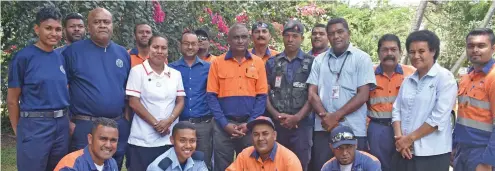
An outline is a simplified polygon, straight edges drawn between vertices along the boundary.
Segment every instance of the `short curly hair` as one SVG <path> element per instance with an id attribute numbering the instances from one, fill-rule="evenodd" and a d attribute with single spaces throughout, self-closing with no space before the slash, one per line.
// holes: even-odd
<path id="1" fill-rule="evenodd" d="M 435 51 L 434 57 L 434 61 L 436 61 L 439 55 L 440 51 L 440 41 L 438 37 L 434 32 L 427 30 L 419 30 L 421 31 L 417 31 L 410 33 L 406 40 L 406 48 L 407 52 L 409 52 L 410 44 L 413 42 L 419 42 L 417 41 L 427 42 L 430 53 L 432 51 Z"/>
<path id="2" fill-rule="evenodd" d="M 49 19 L 51 19 L 59 21 L 62 19 L 62 14 L 61 14 L 59 9 L 56 7 L 52 5 L 47 5 L 43 7 L 37 12 L 35 22 L 36 24 L 40 24 L 40 23 Z"/>

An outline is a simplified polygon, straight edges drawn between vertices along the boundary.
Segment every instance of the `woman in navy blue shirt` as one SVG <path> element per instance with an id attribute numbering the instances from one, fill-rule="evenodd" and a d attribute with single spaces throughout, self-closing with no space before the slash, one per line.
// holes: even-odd
<path id="1" fill-rule="evenodd" d="M 62 36 L 61 14 L 57 8 L 53 6 L 42 7 L 36 15 L 36 23 L 34 26 L 34 30 L 39 39 L 35 44 L 29 45 L 18 52 L 14 57 L 9 66 L 7 99 L 9 116 L 14 132 L 17 136 L 17 169 L 20 171 L 52 171 L 60 159 L 68 153 L 69 135 L 69 122 L 66 109 L 69 105 L 69 97 L 67 85 L 67 79 L 64 67 L 64 60 L 60 54 L 54 51 L 54 46 L 58 44 Z"/>

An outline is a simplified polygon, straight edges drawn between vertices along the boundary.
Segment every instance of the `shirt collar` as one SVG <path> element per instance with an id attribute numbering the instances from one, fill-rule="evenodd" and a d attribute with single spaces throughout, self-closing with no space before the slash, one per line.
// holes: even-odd
<path id="1" fill-rule="evenodd" d="M 230 50 L 226 53 L 225 58 L 225 60 L 229 60 L 229 59 L 233 58 L 233 55 L 231 51 Z M 245 56 L 247 59 L 251 59 L 252 57 L 252 56 L 246 49 Z"/>
<path id="2" fill-rule="evenodd" d="M 482 69 L 482 71 L 486 74 L 488 74 L 495 63 L 495 61 L 492 57 L 492 60 L 491 58 L 487 64 L 485 64 L 485 65 Z M 474 69 L 475 68 L 471 66 L 469 69 L 469 72 L 468 73 L 472 72 Z"/>
<path id="3" fill-rule="evenodd" d="M 404 74 L 402 67 L 400 64 L 397 64 L 396 68 L 395 66 L 395 73 L 398 73 L 402 75 Z M 383 74 L 383 70 L 381 66 L 382 65 L 378 65 L 375 70 L 375 75 L 381 75 Z"/>
<path id="4" fill-rule="evenodd" d="M 137 57 L 139 53 L 137 48 L 132 48 L 129 53 L 131 55 L 137 55 Z"/>
<path id="5" fill-rule="evenodd" d="M 296 56 L 296 58 L 298 58 L 302 60 L 304 60 L 304 56 L 305 54 L 300 48 Z M 284 58 L 288 56 L 285 54 L 285 51 L 283 52 L 279 55 L 277 56 L 280 58 Z"/>
<path id="6" fill-rule="evenodd" d="M 333 51 L 333 48 L 331 48 L 327 51 L 329 52 L 328 54 L 330 57 L 330 55 L 337 58 L 348 54 L 345 53 L 349 53 L 352 54 L 352 53 L 354 49 L 352 48 L 354 48 L 352 44 L 350 42 L 348 48 L 344 51 L 345 52 L 340 55 L 342 56 L 336 56 Z"/>
<path id="7" fill-rule="evenodd" d="M 265 56 L 271 57 L 272 56 L 271 52 L 269 48 L 267 48 L 265 52 Z M 252 54 L 257 54 L 255 52 L 255 48 L 253 47 L 251 51 Z"/>
<path id="8" fill-rule="evenodd" d="M 142 64 L 144 68 L 147 75 L 149 75 L 153 73 L 155 73 L 157 75 L 163 74 L 169 76 L 170 78 L 170 69 L 167 65 L 167 64 L 164 65 L 164 69 L 162 73 L 159 74 L 154 72 L 149 63 L 149 60 L 145 60 Z"/>
<path id="9" fill-rule="evenodd" d="M 437 75 L 440 69 L 440 65 L 439 64 L 435 62 L 428 72 L 425 76 L 428 76 L 433 77 Z M 418 76 L 418 70 L 416 70 L 413 75 L 413 76 L 407 78 L 415 80 L 417 83 L 419 79 Z"/>
<path id="10" fill-rule="evenodd" d="M 93 160 L 89 151 L 89 146 L 86 146 L 84 149 L 83 155 L 83 159 L 89 164 L 91 170 L 97 170 L 94 160 Z M 111 164 L 110 164 L 109 160 L 112 160 L 110 159 L 104 161 L 104 168 L 106 168 L 110 167 Z M 106 170 L 108 169 L 104 169 L 102 170 Z"/>
<path id="11" fill-rule="evenodd" d="M 169 158 L 172 162 L 171 168 L 174 169 L 178 167 L 180 168 L 181 167 L 177 157 L 177 155 L 174 148 L 171 148 L 170 151 L 166 157 L 167 158 Z M 193 167 L 195 163 L 191 157 L 189 157 L 186 162 L 186 164 L 184 168 L 181 170 L 187 170 Z"/>
<path id="12" fill-rule="evenodd" d="M 275 161 L 275 158 L 278 146 L 278 142 L 277 144 L 276 141 L 273 147 L 271 152 L 270 153 L 269 158 L 273 161 Z M 251 157 L 255 158 L 257 161 L 259 157 L 260 157 L 258 152 L 256 150 L 252 150 L 254 151 L 252 152 Z"/>
<path id="13" fill-rule="evenodd" d="M 181 65 L 186 67 L 190 67 L 189 66 L 185 61 L 183 57 L 181 57 L 179 61 L 177 62 L 179 63 L 173 63 L 170 65 L 176 66 Z M 195 60 L 192 65 L 192 66 L 196 66 L 194 65 L 199 64 L 204 65 L 205 63 L 205 61 L 201 59 L 197 56 L 196 55 Z"/>

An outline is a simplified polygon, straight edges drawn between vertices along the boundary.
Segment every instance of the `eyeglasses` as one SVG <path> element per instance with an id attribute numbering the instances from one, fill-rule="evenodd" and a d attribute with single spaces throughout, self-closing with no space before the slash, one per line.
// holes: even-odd
<path id="1" fill-rule="evenodd" d="M 199 41 L 204 41 L 208 39 L 207 37 L 199 35 L 198 37 Z"/>
<path id="2" fill-rule="evenodd" d="M 343 133 L 339 133 L 332 138 L 332 143 L 334 143 L 338 142 L 342 140 L 354 140 L 355 138 L 353 134 L 348 132 L 341 132 Z"/>

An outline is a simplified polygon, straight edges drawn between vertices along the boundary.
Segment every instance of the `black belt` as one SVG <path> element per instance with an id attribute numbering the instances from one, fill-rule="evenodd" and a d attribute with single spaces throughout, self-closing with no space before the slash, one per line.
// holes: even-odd
<path id="1" fill-rule="evenodd" d="M 208 115 L 204 115 L 206 116 L 195 117 L 197 118 L 192 118 L 184 119 L 194 124 L 197 123 L 205 122 L 208 123 L 212 121 L 213 117 L 214 116 Z"/>
<path id="2" fill-rule="evenodd" d="M 391 126 L 392 124 L 392 120 L 389 118 L 374 118 L 370 117 L 370 121 L 375 123 L 387 126 Z"/>
<path id="3" fill-rule="evenodd" d="M 67 109 L 60 109 L 62 110 L 50 111 L 45 111 L 41 112 L 33 111 L 32 112 L 28 111 L 21 111 L 20 113 L 20 117 L 33 118 L 38 118 L 42 117 L 51 118 L 57 118 L 62 117 L 66 115 L 67 115 Z"/>
<path id="4" fill-rule="evenodd" d="M 226 116 L 226 117 L 228 120 L 240 123 L 244 123 L 248 121 L 249 117 L 250 116 Z"/>
<path id="5" fill-rule="evenodd" d="M 102 118 L 101 117 L 97 117 L 84 115 L 73 115 L 71 119 L 78 120 L 94 121 L 95 120 L 98 118 Z M 122 117 L 122 115 L 112 118 L 107 118 L 110 119 L 117 121 L 121 119 Z"/>

